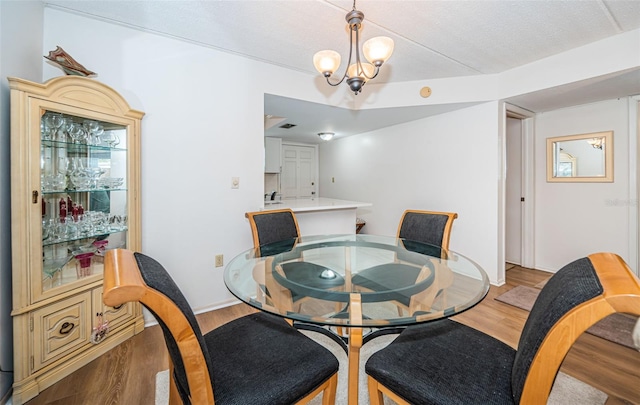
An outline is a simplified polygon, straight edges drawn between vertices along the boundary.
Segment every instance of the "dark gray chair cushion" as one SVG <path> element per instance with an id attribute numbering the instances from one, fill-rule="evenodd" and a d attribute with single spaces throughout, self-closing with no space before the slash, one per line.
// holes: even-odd
<path id="1" fill-rule="evenodd" d="M 186 299 L 164 268 L 154 259 L 139 253 L 134 253 L 143 279 L 148 286 L 164 294 L 177 305 L 191 326 L 198 341 L 210 375 L 216 404 L 220 405 L 229 404 L 237 405 L 246 404 L 292 404 L 310 393 L 338 371 L 338 361 L 331 352 L 291 327 L 284 319 L 264 313 L 248 315 L 225 324 L 203 336 L 193 313 Z M 189 388 L 181 355 L 175 340 L 163 321 L 149 308 L 158 321 L 162 329 L 171 359 L 174 365 L 174 378 L 183 403 L 189 404 Z"/>
<path id="2" fill-rule="evenodd" d="M 412 404 L 458 404 L 463 405 L 513 404 L 510 379 L 515 350 L 507 345 L 481 332 L 448 319 L 444 319 L 427 324 L 407 328 L 387 347 L 373 354 L 366 363 L 365 371 L 379 382 Z"/>
<path id="3" fill-rule="evenodd" d="M 331 352 L 299 332 L 282 319 L 265 313 L 258 313 L 235 320 L 204 335 L 214 366 L 214 394 L 216 405 L 233 404 L 237 405 L 252 404 L 274 405 L 295 403 L 326 381 L 334 373 L 338 371 L 338 361 Z"/>
<path id="4" fill-rule="evenodd" d="M 282 241 L 298 238 L 297 230 L 293 216 L 290 212 L 276 212 L 274 213 L 262 214 L 253 216 L 256 227 L 260 246 Z"/>
<path id="5" fill-rule="evenodd" d="M 524 326 L 519 342 L 512 375 L 512 384 L 515 400 L 519 403 L 525 380 L 534 357 L 546 335 L 557 321 L 573 308 L 603 293 L 603 289 L 591 262 L 588 258 L 581 258 L 567 265 L 554 274 L 546 284 L 538 296 Z"/>
<path id="6" fill-rule="evenodd" d="M 427 214 L 411 212 L 406 212 L 398 234 L 399 238 L 411 240 L 438 246 L 442 246 L 442 242 L 444 234 L 445 226 L 449 216 L 438 214 Z"/>
<path id="7" fill-rule="evenodd" d="M 164 294 L 177 305 L 189 323 L 199 343 L 201 348 L 210 373 L 211 374 L 212 367 L 206 345 L 197 321 L 187 300 L 162 265 L 155 260 L 147 256 L 140 253 L 134 253 L 141 275 L 145 283 L 150 287 Z M 174 365 L 174 377 L 177 383 L 177 387 L 182 400 L 186 404 L 190 403 L 188 398 L 190 392 L 184 367 L 177 343 L 161 318 L 156 315 L 151 308 L 147 308 L 154 316 L 158 322 L 163 332 L 168 351 Z"/>

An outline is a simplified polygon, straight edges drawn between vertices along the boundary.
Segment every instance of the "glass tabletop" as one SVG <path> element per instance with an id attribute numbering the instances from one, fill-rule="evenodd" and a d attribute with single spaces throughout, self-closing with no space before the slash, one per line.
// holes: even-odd
<path id="1" fill-rule="evenodd" d="M 362 234 L 311 236 L 288 240 L 245 251 L 234 258 L 225 268 L 224 281 L 231 293 L 244 302 L 260 310 L 298 321 L 322 325 L 360 327 L 404 326 L 452 316 L 474 306 L 486 296 L 489 286 L 487 275 L 476 263 L 460 254 L 431 245 L 393 237 Z"/>

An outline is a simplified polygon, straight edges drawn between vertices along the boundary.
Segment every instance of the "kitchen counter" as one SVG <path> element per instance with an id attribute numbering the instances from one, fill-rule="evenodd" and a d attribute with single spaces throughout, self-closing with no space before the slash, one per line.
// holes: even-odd
<path id="1" fill-rule="evenodd" d="M 312 199 L 287 199 L 279 201 L 265 201 L 265 205 L 263 210 L 272 210 L 288 208 L 295 212 L 319 211 L 345 209 L 349 209 L 372 206 L 372 204 L 368 203 L 335 199 L 319 197 Z"/>
<path id="2" fill-rule="evenodd" d="M 302 236 L 312 235 L 335 234 L 348 234 L 356 232 L 356 214 L 357 208 L 372 207 L 371 203 L 342 200 L 329 198 L 318 197 L 313 199 L 287 199 L 280 201 L 266 201 L 263 210 L 274 210 L 286 208 L 290 208 L 295 213 Z"/>

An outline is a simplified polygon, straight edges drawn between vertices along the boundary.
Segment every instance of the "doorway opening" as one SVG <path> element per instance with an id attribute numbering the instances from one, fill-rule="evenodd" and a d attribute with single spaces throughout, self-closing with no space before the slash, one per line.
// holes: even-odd
<path id="1" fill-rule="evenodd" d="M 533 241 L 534 209 L 534 181 L 533 177 L 534 169 L 533 163 L 534 143 L 534 113 L 513 105 L 505 104 L 504 148 L 505 152 L 503 173 L 505 174 L 504 191 L 503 239 L 504 243 L 503 249 L 505 262 L 505 271 L 516 266 L 534 268 L 534 245 Z"/>

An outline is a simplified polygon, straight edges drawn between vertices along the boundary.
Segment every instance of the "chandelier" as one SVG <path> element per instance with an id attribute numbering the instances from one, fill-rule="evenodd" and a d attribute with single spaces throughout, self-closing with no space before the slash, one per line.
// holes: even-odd
<path id="1" fill-rule="evenodd" d="M 362 12 L 356 9 L 356 5 L 354 0 L 353 9 L 347 13 L 345 18 L 349 25 L 350 35 L 350 48 L 347 69 L 340 80 L 336 82 L 332 82 L 330 78 L 340 65 L 341 57 L 338 52 L 331 50 L 323 50 L 316 53 L 313 58 L 314 67 L 326 78 L 328 84 L 332 86 L 336 86 L 342 83 L 345 79 L 350 88 L 356 96 L 362 90 L 362 86 L 369 80 L 374 78 L 378 75 L 380 66 L 390 58 L 394 48 L 394 43 L 391 38 L 382 36 L 369 39 L 363 45 L 363 51 L 364 57 L 371 63 L 362 63 L 360 58 L 359 41 L 359 34 L 364 16 Z M 355 52 L 355 60 L 352 64 L 352 57 Z"/>

